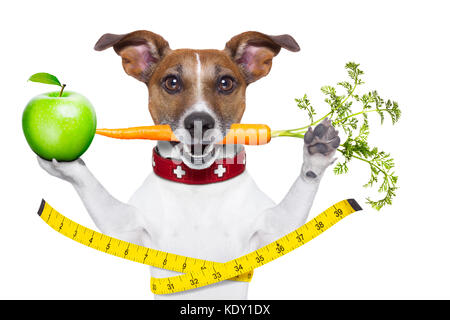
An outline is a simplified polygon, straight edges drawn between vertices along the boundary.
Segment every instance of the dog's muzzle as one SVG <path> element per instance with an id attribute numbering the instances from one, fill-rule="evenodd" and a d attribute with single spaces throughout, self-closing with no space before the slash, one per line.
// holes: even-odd
<path id="1" fill-rule="evenodd" d="M 183 121 L 183 128 L 176 130 L 175 134 L 181 143 L 178 145 L 181 157 L 185 164 L 194 169 L 203 169 L 210 166 L 217 157 L 217 151 L 218 147 L 216 143 L 223 139 L 221 130 L 217 128 L 215 119 L 208 112 L 193 112 L 185 117 Z"/>

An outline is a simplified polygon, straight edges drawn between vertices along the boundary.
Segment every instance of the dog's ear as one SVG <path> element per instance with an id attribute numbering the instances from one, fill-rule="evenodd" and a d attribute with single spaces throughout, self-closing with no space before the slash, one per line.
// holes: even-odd
<path id="1" fill-rule="evenodd" d="M 170 50 L 168 42 L 161 36 L 152 32 L 143 30 L 139 30 L 131 33 L 119 35 L 106 33 L 100 38 L 95 45 L 94 50 L 101 51 L 113 47 L 116 53 L 122 57 L 122 64 L 124 69 L 127 74 L 143 82 L 147 83 L 156 65 Z"/>
<path id="2" fill-rule="evenodd" d="M 271 69 L 272 63 L 272 58 L 277 55 L 282 48 L 295 52 L 301 50 L 294 38 L 287 34 L 283 35 L 273 36 L 267 35 L 259 32 L 249 31 L 235 36 L 227 42 L 224 51 L 239 65 L 245 76 L 247 83 L 253 82 L 267 75 Z"/>

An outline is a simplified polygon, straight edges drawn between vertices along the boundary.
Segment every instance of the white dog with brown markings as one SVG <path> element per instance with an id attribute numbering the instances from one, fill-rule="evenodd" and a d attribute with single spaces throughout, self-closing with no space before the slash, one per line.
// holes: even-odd
<path id="1" fill-rule="evenodd" d="M 46 161 L 38 157 L 39 165 L 52 175 L 70 182 L 78 193 L 95 224 L 105 234 L 127 241 L 171 253 L 219 262 L 225 262 L 253 251 L 287 234 L 305 223 L 325 169 L 334 161 L 335 150 L 339 145 L 339 135 L 327 119 L 313 129 L 309 128 L 304 138 L 303 163 L 299 176 L 283 200 L 277 205 L 261 191 L 245 169 L 245 152 L 242 144 L 231 148 L 215 143 L 224 137 L 231 124 L 240 122 L 245 109 L 245 92 L 248 85 L 269 73 L 273 59 L 282 48 L 295 52 L 301 50 L 295 40 L 289 35 L 271 36 L 257 32 L 243 32 L 227 42 L 224 50 L 170 49 L 168 42 L 158 35 L 148 31 L 136 31 L 124 35 L 104 34 L 94 47 L 99 51 L 112 47 L 122 58 L 122 64 L 126 73 L 145 83 L 149 94 L 149 110 L 155 124 L 169 124 L 180 136 L 180 142 L 158 142 L 153 152 L 153 170 L 127 204 L 117 200 L 100 184 L 81 159 L 71 162 Z M 227 281 L 178 293 L 156 296 L 156 298 L 183 299 L 243 299 L 247 298 L 248 282 Z M 152 277 L 176 276 L 175 272 L 151 267 Z"/>

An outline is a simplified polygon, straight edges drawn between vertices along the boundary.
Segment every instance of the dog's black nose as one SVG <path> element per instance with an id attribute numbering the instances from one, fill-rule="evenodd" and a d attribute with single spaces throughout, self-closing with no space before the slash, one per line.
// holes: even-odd
<path id="1" fill-rule="evenodd" d="M 202 131 L 196 134 L 201 136 L 202 138 L 204 132 L 209 129 L 213 129 L 215 125 L 215 121 L 213 117 L 209 114 L 205 112 L 194 112 L 189 115 L 185 118 L 184 123 L 185 129 L 187 129 L 193 138 L 195 136 L 194 133 L 197 130 Z"/>

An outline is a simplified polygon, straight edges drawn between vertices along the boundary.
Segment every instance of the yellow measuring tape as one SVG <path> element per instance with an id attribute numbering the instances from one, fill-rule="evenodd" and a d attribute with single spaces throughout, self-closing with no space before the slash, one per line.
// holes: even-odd
<path id="1" fill-rule="evenodd" d="M 245 281 L 250 281 L 253 274 L 253 270 L 301 246 L 322 233 L 347 216 L 356 211 L 362 210 L 358 203 L 353 199 L 349 199 L 338 202 L 307 223 L 294 231 L 275 241 L 255 251 L 224 263 L 220 263 L 173 254 L 137 245 L 108 236 L 83 226 L 69 219 L 55 210 L 43 199 L 37 214 L 50 226 L 55 230 L 68 237 L 87 246 L 115 256 L 156 267 L 183 273 L 182 275 L 165 278 L 151 278 L 151 291 L 156 294 L 168 294 L 193 289 L 226 280 Z"/>

